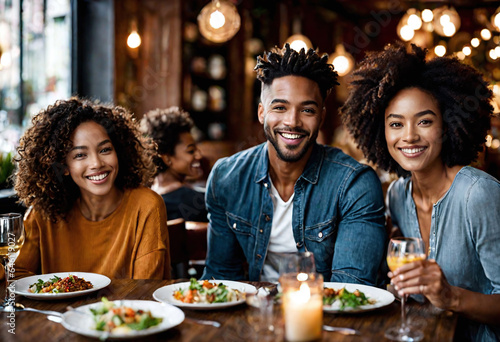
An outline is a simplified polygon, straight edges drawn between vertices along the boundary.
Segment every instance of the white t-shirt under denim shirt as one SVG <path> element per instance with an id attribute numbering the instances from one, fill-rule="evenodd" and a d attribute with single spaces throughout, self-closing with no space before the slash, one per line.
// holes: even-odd
<path id="1" fill-rule="evenodd" d="M 473 167 L 465 166 L 458 172 L 449 190 L 433 207 L 432 211 L 428 259 L 435 259 L 443 271 L 449 283 L 454 286 L 485 294 L 500 294 L 500 182 L 490 175 Z M 411 237 L 421 237 L 418 221 L 416 207 L 412 197 L 412 186 L 411 177 L 398 179 L 390 185 L 387 194 L 388 211 L 394 225 L 399 227 L 404 236 Z M 464 324 L 459 324 L 459 337 L 465 340 L 486 342 L 500 340 L 500 328 L 487 325 L 464 319 Z"/>
<path id="2" fill-rule="evenodd" d="M 292 226 L 293 204 L 294 193 L 286 202 L 282 200 L 277 190 L 269 177 L 270 185 L 270 193 L 273 204 L 273 215 L 272 228 L 266 257 L 261 276 L 261 281 L 278 282 L 279 274 L 279 266 L 282 253 L 291 253 L 297 251 L 296 244 L 293 235 Z"/>

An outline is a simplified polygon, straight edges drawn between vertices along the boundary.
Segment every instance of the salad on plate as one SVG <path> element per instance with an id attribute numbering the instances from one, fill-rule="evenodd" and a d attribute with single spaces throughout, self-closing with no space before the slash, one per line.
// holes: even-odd
<path id="1" fill-rule="evenodd" d="M 127 333 L 133 330 L 144 330 L 160 324 L 163 320 L 162 318 L 153 316 L 149 310 L 134 309 L 124 305 L 118 306 L 113 302 L 108 301 L 106 297 L 102 297 L 102 305 L 96 308 L 91 308 L 90 310 L 94 316 L 95 324 L 95 330 L 113 333 Z"/>
<path id="2" fill-rule="evenodd" d="M 351 292 L 344 287 L 338 290 L 331 288 L 325 287 L 323 297 L 323 305 L 332 305 L 337 302 L 338 302 L 340 310 L 342 310 L 348 307 L 355 308 L 365 305 L 374 304 L 376 301 L 367 297 L 365 294 L 357 289 Z"/>
<path id="3" fill-rule="evenodd" d="M 207 280 L 199 281 L 191 277 L 189 287 L 185 288 L 180 288 L 172 293 L 173 298 L 184 303 L 199 303 L 204 304 L 221 303 L 236 302 L 245 298 L 245 294 L 235 289 L 233 289 L 222 283 L 211 282 Z"/>

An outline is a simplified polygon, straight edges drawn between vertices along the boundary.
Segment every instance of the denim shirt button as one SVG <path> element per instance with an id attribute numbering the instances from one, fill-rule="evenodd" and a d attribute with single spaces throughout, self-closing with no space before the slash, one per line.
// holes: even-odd
<path id="1" fill-rule="evenodd" d="M 258 259 L 261 259 L 263 257 L 259 254 L 256 255 Z"/>
<path id="2" fill-rule="evenodd" d="M 265 219 L 266 221 L 270 221 L 270 219 L 271 219 L 269 215 L 265 215 Z"/>
<path id="3" fill-rule="evenodd" d="M 265 183 L 263 184 L 266 189 L 268 186 L 268 185 L 269 184 Z"/>
<path id="4" fill-rule="evenodd" d="M 319 232 L 318 235 L 319 238 L 322 238 L 323 234 L 322 232 Z"/>
<path id="5" fill-rule="evenodd" d="M 263 233 L 263 229 L 260 229 L 259 232 L 262 233 Z"/>
<path id="6" fill-rule="evenodd" d="M 299 249 L 301 247 L 301 243 L 296 243 L 296 245 Z"/>
<path id="7" fill-rule="evenodd" d="M 237 228 L 237 224 L 235 222 L 233 225 L 233 229 L 236 229 Z"/>

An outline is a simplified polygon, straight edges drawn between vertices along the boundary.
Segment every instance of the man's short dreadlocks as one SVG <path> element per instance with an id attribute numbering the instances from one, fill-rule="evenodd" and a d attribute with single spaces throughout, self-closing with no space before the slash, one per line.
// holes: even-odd
<path id="1" fill-rule="evenodd" d="M 301 76 L 312 80 L 318 84 L 322 98 L 325 99 L 333 87 L 339 84 L 337 81 L 338 74 L 334 69 L 333 65 L 327 63 L 328 55 L 324 54 L 321 58 L 314 49 L 309 49 L 306 54 L 304 49 L 298 52 L 290 48 L 288 43 L 281 49 L 276 47 L 269 52 L 257 57 L 257 64 L 254 69 L 257 73 L 257 78 L 261 81 L 263 85 L 270 85 L 274 79 L 286 76 Z"/>
<path id="2" fill-rule="evenodd" d="M 443 142 L 441 156 L 446 166 L 467 165 L 477 159 L 478 152 L 482 150 L 486 134 L 490 126 L 490 119 L 493 109 L 490 103 L 492 93 L 487 84 L 475 69 L 462 63 L 458 59 L 449 57 L 439 57 L 426 61 L 426 50 L 412 44 L 410 53 L 402 43 L 396 43 L 385 47 L 384 51 L 369 53 L 354 74 L 354 80 L 351 84 L 350 95 L 340 111 L 342 120 L 369 161 L 388 171 L 397 171 L 402 174 L 406 174 L 390 155 L 385 138 L 385 111 L 392 98 L 402 89 L 415 87 L 432 95 L 438 101 L 443 121 Z"/>

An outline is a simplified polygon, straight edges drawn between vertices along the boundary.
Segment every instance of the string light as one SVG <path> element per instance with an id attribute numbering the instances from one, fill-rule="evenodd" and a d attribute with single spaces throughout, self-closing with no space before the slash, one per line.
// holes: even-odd
<path id="1" fill-rule="evenodd" d="M 310 39 L 301 33 L 302 32 L 301 25 L 301 21 L 299 16 L 296 16 L 292 23 L 292 30 L 293 34 L 285 40 L 285 44 L 288 43 L 292 49 L 298 52 L 303 48 L 306 52 L 313 47 Z"/>
<path id="2" fill-rule="evenodd" d="M 496 60 L 497 59 L 497 55 L 495 51 L 495 49 L 491 49 L 488 54 L 489 56 L 492 60 Z"/>
<path id="3" fill-rule="evenodd" d="M 487 29 L 485 28 L 481 30 L 480 34 L 482 39 L 487 41 L 487 40 L 491 39 L 492 35 L 490 31 Z"/>
<path id="4" fill-rule="evenodd" d="M 485 146 L 489 148 L 490 146 L 491 148 L 491 145 L 493 138 L 491 135 L 487 135 L 486 138 Z"/>
<path id="5" fill-rule="evenodd" d="M 412 28 L 413 30 L 417 30 L 421 28 L 422 26 L 422 21 L 420 17 L 416 14 L 411 14 L 408 19 L 408 26 Z"/>
<path id="6" fill-rule="evenodd" d="M 134 49 L 135 48 L 139 47 L 141 44 L 141 40 L 140 35 L 136 32 L 138 31 L 132 31 L 128 37 L 127 40 L 127 44 L 129 47 Z"/>
<path id="7" fill-rule="evenodd" d="M 131 25 L 131 31 L 128 37 L 127 38 L 127 44 L 130 48 L 134 49 L 138 48 L 141 44 L 141 38 L 137 31 L 137 24 L 135 20 L 132 20 Z"/>
<path id="8" fill-rule="evenodd" d="M 214 29 L 218 29 L 224 26 L 225 22 L 225 18 L 223 14 L 219 11 L 217 10 L 210 14 L 210 24 Z"/>
<path id="9" fill-rule="evenodd" d="M 444 26 L 452 21 L 451 20 L 451 19 L 449 15 L 447 14 L 443 14 L 439 19 L 440 24 L 443 26 Z"/>
<path id="10" fill-rule="evenodd" d="M 241 18 L 234 4 L 226 0 L 213 0 L 202 8 L 197 18 L 200 32 L 206 39 L 216 43 L 222 43 L 227 41 L 234 37 L 235 34 L 239 31 L 241 23 Z"/>
<path id="11" fill-rule="evenodd" d="M 493 15 L 491 19 L 492 24 L 493 24 L 498 31 L 500 31 L 500 6 Z"/>
<path id="12" fill-rule="evenodd" d="M 410 26 L 406 25 L 402 27 L 401 28 L 399 32 L 400 37 L 405 41 L 409 41 L 414 37 L 415 33 L 413 29 Z"/>
<path id="13" fill-rule="evenodd" d="M 460 17 L 457 11 L 452 7 L 444 6 L 438 8 L 434 10 L 433 15 L 434 19 L 433 20 L 435 30 L 440 36 L 451 37 L 459 30 L 461 23 Z"/>
<path id="14" fill-rule="evenodd" d="M 443 27 L 443 31 L 444 35 L 448 37 L 452 37 L 456 32 L 457 31 L 455 26 L 453 23 L 449 22 L 450 23 L 446 23 Z"/>
<path id="15" fill-rule="evenodd" d="M 400 38 L 404 41 L 409 41 L 415 37 L 415 31 L 419 30 L 422 26 L 422 21 L 420 17 L 420 12 L 414 8 L 410 8 L 402 17 L 398 24 L 397 28 L 397 32 Z"/>
<path id="16" fill-rule="evenodd" d="M 446 54 L 446 48 L 445 46 L 440 44 L 441 45 L 437 45 L 434 49 L 434 52 L 437 56 L 442 57 Z"/>
<path id="17" fill-rule="evenodd" d="M 432 22 L 433 18 L 433 12 L 429 9 L 424 9 L 421 14 L 422 16 L 422 20 L 427 23 Z"/>
<path id="18" fill-rule="evenodd" d="M 494 50 L 497 57 L 497 59 L 500 55 L 500 46 L 496 46 Z"/>
<path id="19" fill-rule="evenodd" d="M 462 51 L 458 51 L 460 52 L 457 52 L 457 56 L 460 60 L 464 60 L 466 56 Z"/>
<path id="20" fill-rule="evenodd" d="M 475 48 L 479 46 L 480 44 L 480 40 L 477 38 L 473 38 L 472 37 L 471 42 L 472 47 L 476 47 Z"/>
<path id="21" fill-rule="evenodd" d="M 301 49 L 303 49 L 307 52 L 309 48 L 312 48 L 312 44 L 310 40 L 305 36 L 301 34 L 296 34 L 291 36 L 287 39 L 285 43 L 289 43 L 291 48 L 299 53 Z"/>
<path id="22" fill-rule="evenodd" d="M 336 47 L 335 52 L 329 56 L 328 63 L 333 64 L 335 72 L 337 70 L 338 75 L 342 77 L 348 74 L 354 67 L 355 62 L 353 56 L 347 52 L 342 44 L 338 44 Z"/>

